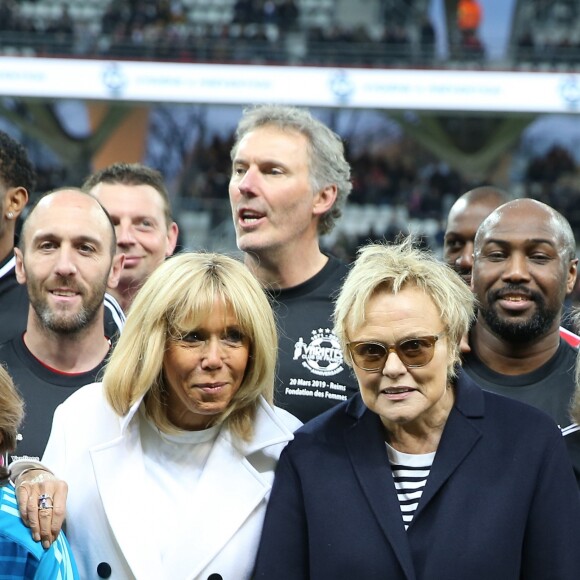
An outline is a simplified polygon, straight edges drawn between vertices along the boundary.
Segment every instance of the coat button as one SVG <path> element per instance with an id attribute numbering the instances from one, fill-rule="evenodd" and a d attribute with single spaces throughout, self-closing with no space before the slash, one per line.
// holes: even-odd
<path id="1" fill-rule="evenodd" d="M 208 576 L 207 580 L 223 580 L 222 576 L 220 574 L 216 573 L 213 573 Z"/>
<path id="2" fill-rule="evenodd" d="M 101 562 L 97 567 L 97 573 L 99 578 L 108 578 L 111 576 L 112 572 L 111 566 L 106 562 Z"/>

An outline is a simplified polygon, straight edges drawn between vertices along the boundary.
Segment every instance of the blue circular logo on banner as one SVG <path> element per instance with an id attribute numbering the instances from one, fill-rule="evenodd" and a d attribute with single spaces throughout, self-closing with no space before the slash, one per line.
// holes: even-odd
<path id="1" fill-rule="evenodd" d="M 580 82 L 577 76 L 569 76 L 560 84 L 560 93 L 568 107 L 574 110 L 578 109 L 580 105 Z"/>
<path id="2" fill-rule="evenodd" d="M 332 92 L 341 104 L 346 104 L 354 92 L 355 89 L 354 84 L 347 72 L 341 70 L 333 75 L 330 80 L 330 87 Z"/>
<path id="3" fill-rule="evenodd" d="M 127 79 L 123 73 L 121 66 L 117 63 L 111 63 L 105 66 L 102 76 L 103 84 L 110 90 L 111 96 L 118 97 L 120 95 L 127 83 Z"/>

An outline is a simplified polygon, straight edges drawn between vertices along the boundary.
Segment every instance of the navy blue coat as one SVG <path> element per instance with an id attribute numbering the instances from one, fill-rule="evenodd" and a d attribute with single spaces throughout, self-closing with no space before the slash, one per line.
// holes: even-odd
<path id="1" fill-rule="evenodd" d="M 255 570 L 255 578 L 303 580 L 377 579 L 386 580 L 578 580 L 580 576 L 580 498 L 560 430 L 545 413 L 522 403 L 483 391 L 464 374 L 458 379 L 456 402 L 448 418 L 422 498 L 409 529 L 405 531 L 394 486 L 380 418 L 364 406 L 360 394 L 304 425 L 281 455 L 267 512 Z"/>

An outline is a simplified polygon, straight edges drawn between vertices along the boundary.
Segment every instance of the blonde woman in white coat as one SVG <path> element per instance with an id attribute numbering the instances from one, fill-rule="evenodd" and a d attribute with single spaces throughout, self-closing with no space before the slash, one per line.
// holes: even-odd
<path id="1" fill-rule="evenodd" d="M 155 271 L 137 295 L 124 330 L 105 371 L 103 382 L 82 388 L 57 409 L 43 463 L 68 484 L 67 534 L 83 579 L 244 579 L 251 575 L 266 506 L 278 457 L 300 422 L 288 413 L 272 406 L 277 339 L 274 318 L 263 290 L 243 265 L 230 257 L 206 253 L 173 256 Z"/>

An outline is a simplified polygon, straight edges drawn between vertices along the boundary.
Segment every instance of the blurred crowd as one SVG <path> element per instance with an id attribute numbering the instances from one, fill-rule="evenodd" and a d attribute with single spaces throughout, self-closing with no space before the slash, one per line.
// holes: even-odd
<path id="1" fill-rule="evenodd" d="M 353 153 L 346 151 L 352 167 L 353 190 L 349 198 L 349 205 L 405 207 L 405 217 L 411 220 L 434 220 L 440 223 L 440 228 L 429 238 L 429 245 L 441 246 L 445 219 L 450 206 L 458 196 L 481 183 L 466 180 L 461 174 L 446 164 L 427 157 L 421 157 L 402 148 L 398 150 Z M 554 146 L 545 153 L 529 160 L 524 176 L 521 190 L 524 196 L 539 200 L 557 209 L 570 221 L 576 237 L 580 240 L 580 208 L 576 202 L 580 197 L 580 168 L 570 152 L 560 146 Z M 182 195 L 188 204 L 201 208 L 211 208 L 214 202 L 227 200 L 227 185 L 231 169 L 229 155 L 232 142 L 231 138 L 223 139 L 217 136 L 206 146 L 198 146 L 192 154 L 189 164 L 188 176 L 182 183 Z M 385 230 L 365 232 L 360 238 L 340 241 L 343 245 L 347 245 L 346 254 L 352 253 L 362 240 L 383 238 L 393 239 L 403 226 L 395 217 Z"/>
<path id="2" fill-rule="evenodd" d="M 368 25 L 343 25 L 338 22 L 332 4 L 309 5 L 305 10 L 297 0 L 237 0 L 230 5 L 205 6 L 202 12 L 180 0 L 120 0 L 90 7 L 91 12 L 78 11 L 75 5 L 53 3 L 50 12 L 25 11 L 22 5 L 14 0 L 0 0 L 0 50 L 10 45 L 23 47 L 27 45 L 38 54 L 47 54 L 212 62 L 301 62 L 311 64 L 382 65 L 401 63 L 428 63 L 434 60 L 435 30 L 425 10 L 403 2 L 404 10 L 385 9 L 382 20 Z"/>
<path id="3" fill-rule="evenodd" d="M 569 221 L 577 238 L 580 239 L 580 207 L 578 203 L 580 196 L 580 168 L 571 153 L 561 146 L 555 145 L 546 153 L 532 159 L 527 169 L 524 183 L 526 196 L 536 199 L 557 208 Z"/>
<path id="4" fill-rule="evenodd" d="M 520 11 L 514 49 L 516 60 L 534 63 L 563 64 L 576 65 L 580 51 L 580 5 L 574 0 L 530 0 L 526 2 L 520 2 Z"/>
<path id="5" fill-rule="evenodd" d="M 72 37 L 75 31 L 77 24 L 71 15 L 67 6 L 64 4 L 57 18 L 47 20 L 38 18 L 30 18 L 22 14 L 21 7 L 16 0 L 0 0 L 0 33 L 7 33 L 30 34 L 41 33 L 55 35 L 62 35 Z"/>
<path id="6" fill-rule="evenodd" d="M 437 221 L 441 226 L 429 237 L 428 244 L 440 249 L 447 211 L 458 196 L 481 183 L 468 180 L 451 167 L 428 156 L 419 156 L 402 148 L 385 151 L 364 151 L 357 153 L 347 150 L 347 156 L 351 163 L 353 188 L 348 205 L 404 208 L 404 219 Z M 570 152 L 560 146 L 554 146 L 545 153 L 530 159 L 523 177 L 521 195 L 542 201 L 561 212 L 570 222 L 576 237 L 580 240 L 580 208 L 577 202 L 580 197 L 580 167 Z M 233 135 L 226 138 L 215 135 L 208 145 L 198 144 L 185 161 L 185 169 L 179 179 L 179 203 L 189 209 L 212 211 L 227 203 L 231 163 L 229 154 L 233 141 Z M 384 230 L 366 232 L 358 238 L 340 240 L 345 249 L 339 253 L 351 255 L 362 240 L 383 238 L 394 239 L 405 225 L 396 214 Z M 39 188 L 44 191 L 50 190 L 63 181 L 63 170 L 54 167 L 38 169 Z"/>
<path id="7" fill-rule="evenodd" d="M 429 65 L 436 61 L 437 32 L 429 15 L 427 2 L 408 0 L 382 3 L 383 13 L 372 23 L 351 25 L 339 20 L 333 2 L 289 0 L 232 0 L 218 4 L 172 0 L 105 0 L 83 5 L 75 1 L 63 2 L 0 0 L 0 51 L 19 50 L 42 55 L 62 55 L 214 62 L 257 62 L 354 65 L 365 66 Z M 512 55 L 515 63 L 574 66 L 580 53 L 580 5 L 574 0 L 531 0 L 518 3 L 513 26 Z M 479 0 L 461 0 L 457 5 L 456 30 L 451 30 L 449 41 L 454 61 L 482 62 L 487 55 L 480 34 L 483 11 Z M 43 6 L 51 10 L 35 10 Z"/>

